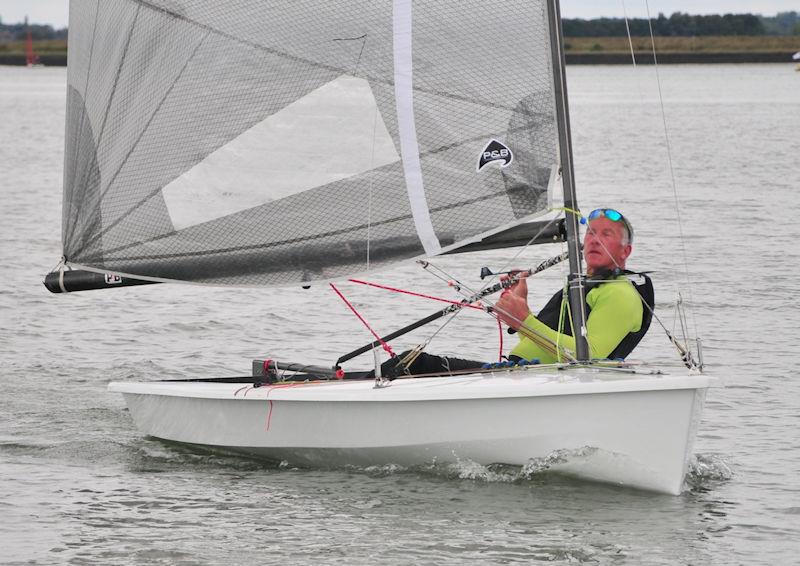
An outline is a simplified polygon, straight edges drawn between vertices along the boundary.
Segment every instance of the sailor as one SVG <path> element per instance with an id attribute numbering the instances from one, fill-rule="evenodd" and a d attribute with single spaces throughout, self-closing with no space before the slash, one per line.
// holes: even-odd
<path id="1" fill-rule="evenodd" d="M 587 341 L 592 359 L 617 359 L 626 357 L 641 339 L 649 326 L 653 301 L 652 285 L 646 275 L 644 284 L 640 290 L 629 280 L 628 275 L 632 273 L 625 270 L 626 261 L 632 252 L 633 230 L 629 222 L 619 211 L 607 207 L 593 210 L 587 217 L 588 226 L 584 240 L 584 255 L 588 280 L 585 297 Z M 520 341 L 510 354 L 511 359 L 538 360 L 542 363 L 565 361 L 561 354 L 562 348 L 575 352 L 575 345 L 565 293 L 558 291 L 537 316 L 532 314 L 527 301 L 528 293 L 526 279 L 522 278 L 502 294 L 495 306 L 495 310 L 500 320 L 520 333 Z"/>
<path id="2" fill-rule="evenodd" d="M 609 208 L 600 208 L 593 211 L 586 217 L 587 229 L 584 239 L 584 255 L 588 279 L 585 288 L 586 330 L 591 359 L 624 359 L 640 341 L 649 327 L 654 303 L 654 295 L 651 280 L 644 274 L 638 274 L 645 280 L 642 285 L 634 285 L 628 277 L 635 274 L 625 269 L 627 259 L 632 251 L 633 227 L 619 211 Z M 567 298 L 565 290 L 559 290 L 536 316 L 532 313 L 527 300 L 528 292 L 526 278 L 521 278 L 501 295 L 494 309 L 500 320 L 519 333 L 520 340 L 508 357 L 513 362 L 555 363 L 567 361 L 563 350 L 575 351 L 575 340 L 573 336 Z M 422 352 L 406 370 L 411 374 L 442 373 L 479 368 L 485 366 L 484 362 L 432 355 Z M 397 363 L 407 352 L 384 364 L 384 376 L 397 372 Z"/>

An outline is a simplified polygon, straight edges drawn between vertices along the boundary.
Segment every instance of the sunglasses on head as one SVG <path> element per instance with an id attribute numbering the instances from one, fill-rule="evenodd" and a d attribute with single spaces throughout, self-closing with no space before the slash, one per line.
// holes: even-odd
<path id="1" fill-rule="evenodd" d="M 617 210 L 609 208 L 599 208 L 594 210 L 581 220 L 581 223 L 586 223 L 600 217 L 604 217 L 614 222 L 622 222 L 627 232 L 628 236 L 631 241 L 633 240 L 633 230 L 631 226 L 622 214 Z"/>

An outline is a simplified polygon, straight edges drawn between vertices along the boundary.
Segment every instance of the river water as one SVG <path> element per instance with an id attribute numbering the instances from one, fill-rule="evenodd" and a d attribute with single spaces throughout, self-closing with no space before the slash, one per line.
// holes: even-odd
<path id="1" fill-rule="evenodd" d="M 164 285 L 60 296 L 49 295 L 40 282 L 60 257 L 60 209 L 65 96 L 65 69 L 0 67 L 0 256 L 3 282 L 0 295 L 0 564 L 407 564 L 438 564 L 542 562 L 602 564 L 798 564 L 800 533 L 800 386 L 793 363 L 798 359 L 795 298 L 800 292 L 797 212 L 800 208 L 800 75 L 789 65 L 662 66 L 659 70 L 676 187 L 673 191 L 654 68 L 570 67 L 568 72 L 578 188 L 583 210 L 605 205 L 621 208 L 636 226 L 636 247 L 630 267 L 655 271 L 659 316 L 672 328 L 678 291 L 689 304 L 689 326 L 704 338 L 707 371 L 725 380 L 726 388 L 710 390 L 684 494 L 665 496 L 568 479 L 545 471 L 532 473 L 464 464 L 426 469 L 383 468 L 318 470 L 210 454 L 145 438 L 135 428 L 120 396 L 105 392 L 108 381 L 247 374 L 252 357 L 328 362 L 370 338 L 332 293 L 315 290 L 222 290 L 194 286 Z M 351 286 L 342 287 L 366 317 L 385 333 L 435 309 L 429 302 Z M 498 354 L 496 327 L 479 313 L 465 313 L 437 337 L 429 350 L 490 359 Z M 514 258 L 515 251 L 450 257 L 435 264 L 477 287 L 479 266 L 531 265 L 561 250 L 547 245 Z M 449 290 L 412 264 L 372 275 L 372 280 L 441 295 Z M 655 325 L 634 356 L 674 366 L 678 358 Z M 552 269 L 531 284 L 531 301 L 538 306 L 558 287 L 561 275 Z M 400 342 L 411 346 L 425 330 Z"/>

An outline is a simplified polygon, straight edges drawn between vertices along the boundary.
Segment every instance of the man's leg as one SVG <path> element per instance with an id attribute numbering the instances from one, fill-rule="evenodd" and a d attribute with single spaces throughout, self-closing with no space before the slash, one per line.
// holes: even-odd
<path id="1" fill-rule="evenodd" d="M 482 368 L 485 362 L 451 357 L 447 357 L 434 355 L 423 352 L 412 362 L 406 372 L 397 372 L 397 367 L 401 360 L 406 357 L 410 351 L 405 351 L 395 358 L 381 364 L 382 374 L 386 377 L 393 378 L 399 375 L 444 374 L 465 370 Z"/>

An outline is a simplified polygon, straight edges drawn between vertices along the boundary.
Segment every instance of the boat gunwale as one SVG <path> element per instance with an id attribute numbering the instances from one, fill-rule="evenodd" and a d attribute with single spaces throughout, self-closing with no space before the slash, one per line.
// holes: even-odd
<path id="1" fill-rule="evenodd" d="M 678 376 L 663 374 L 643 374 L 627 371 L 622 373 L 599 368 L 573 368 L 554 372 L 546 376 L 527 376 L 518 371 L 494 372 L 453 376 L 398 379 L 383 387 L 375 387 L 375 380 L 335 380 L 283 382 L 258 386 L 246 382 L 233 383 L 185 381 L 113 382 L 108 384 L 108 391 L 121 393 L 224 400 L 321 402 L 375 402 L 432 401 L 537 397 L 694 389 L 722 386 L 718 378 L 702 374 L 690 374 Z M 586 379 L 585 371 L 593 373 L 591 381 Z"/>

